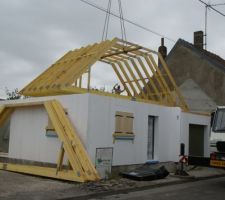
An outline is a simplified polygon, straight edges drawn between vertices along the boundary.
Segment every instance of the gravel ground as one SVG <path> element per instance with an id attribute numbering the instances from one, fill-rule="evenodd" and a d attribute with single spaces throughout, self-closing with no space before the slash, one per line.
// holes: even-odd
<path id="1" fill-rule="evenodd" d="M 16 173 L 4 171 L 0 170 L 0 199 L 4 199 L 8 200 L 15 199 L 35 199 L 61 199 L 79 196 L 89 195 L 102 193 L 107 192 L 114 192 L 122 190 L 128 190 L 134 188 L 138 191 L 138 188 L 157 187 L 157 186 L 170 184 L 185 180 L 177 176 L 171 175 L 163 179 L 151 181 L 135 181 L 123 178 L 112 179 L 110 180 L 93 183 L 87 183 L 81 184 L 77 183 L 60 181 L 56 180 L 38 177 Z M 188 173 L 193 177 L 201 178 L 208 177 L 212 176 L 225 175 L 225 170 L 221 170 L 217 169 L 197 167 L 198 168 L 189 169 Z"/>

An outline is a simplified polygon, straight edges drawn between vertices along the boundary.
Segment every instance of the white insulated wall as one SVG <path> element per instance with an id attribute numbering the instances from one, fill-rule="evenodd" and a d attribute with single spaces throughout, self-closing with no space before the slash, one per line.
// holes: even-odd
<path id="1" fill-rule="evenodd" d="M 95 163 L 95 158 L 96 148 L 109 147 L 113 147 L 113 166 L 145 163 L 147 159 L 148 123 L 148 116 L 156 116 L 155 129 L 155 142 L 154 159 L 161 161 L 178 161 L 180 149 L 180 143 L 184 142 L 188 148 L 189 123 L 206 125 L 206 133 L 209 129 L 209 117 L 205 116 L 196 115 L 188 113 L 182 113 L 180 108 L 172 107 L 168 107 L 109 97 L 90 94 L 75 95 L 71 95 L 37 98 L 33 98 L 19 101 L 26 102 L 41 101 L 51 99 L 57 99 L 62 103 L 63 107 L 67 109 L 71 120 L 85 145 L 93 163 Z M 47 137 L 44 132 L 48 122 L 47 113 L 43 107 L 38 107 L 34 108 L 26 108 L 16 109 L 11 118 L 10 137 L 9 152 L 8 157 L 22 159 L 44 162 L 56 163 L 57 158 L 60 147 L 60 143 L 58 139 L 53 137 Z M 117 140 L 113 144 L 113 134 L 115 130 L 115 115 L 116 111 L 129 112 L 134 114 L 134 120 L 133 131 L 135 135 L 134 141 L 126 140 Z M 207 153 L 207 140 L 205 150 Z"/>
<path id="2" fill-rule="evenodd" d="M 194 125 L 201 125 L 205 126 L 204 131 L 204 155 L 205 157 L 209 157 L 209 148 L 210 130 L 210 116 L 187 113 L 183 112 L 182 114 L 181 112 L 181 134 L 180 139 L 181 137 L 181 143 L 184 143 L 185 145 L 185 154 L 188 155 L 189 153 L 189 125 L 193 124 Z"/>
<path id="3" fill-rule="evenodd" d="M 13 114 L 11 118 L 10 136 L 9 151 L 9 157 L 12 158 L 22 159 L 36 161 L 55 163 L 57 159 L 57 153 L 60 147 L 60 143 L 57 138 L 51 137 L 46 137 L 45 132 L 46 122 L 48 122 L 48 118 L 46 113 L 43 107 L 38 107 L 36 108 L 16 109 Z"/>
<path id="4" fill-rule="evenodd" d="M 155 159 L 162 161 L 177 161 L 179 153 L 180 125 L 180 108 L 172 108 L 150 104 L 143 103 L 113 98 L 94 95 L 90 95 L 89 102 L 89 112 L 88 129 L 87 148 L 92 160 L 94 161 L 96 148 L 105 147 L 113 147 L 113 165 L 124 165 L 145 163 L 147 159 L 147 147 L 148 125 L 148 117 L 149 115 L 157 117 L 156 123 L 155 140 Z M 134 114 L 134 120 L 133 131 L 135 135 L 135 138 L 133 142 L 129 140 L 116 140 L 114 144 L 112 135 L 115 130 L 115 115 L 116 111 L 130 112 Z"/>
<path id="5" fill-rule="evenodd" d="M 13 158 L 52 163 L 56 163 L 61 144 L 58 138 L 54 137 L 49 137 L 45 135 L 46 131 L 45 129 L 48 123 L 48 116 L 46 110 L 42 107 L 36 107 L 32 108 L 17 108 L 12 115 L 11 119 L 10 132 L 10 137 L 9 150 L 8 157 Z M 75 126 L 83 142 L 86 143 L 87 133 L 88 102 L 88 95 L 71 95 L 69 96 L 61 96 L 42 98 L 35 98 L 35 102 L 36 101 L 41 101 L 51 99 L 58 99 L 68 111 L 68 115 Z M 33 102 L 34 99 L 27 99 L 22 102 Z"/>

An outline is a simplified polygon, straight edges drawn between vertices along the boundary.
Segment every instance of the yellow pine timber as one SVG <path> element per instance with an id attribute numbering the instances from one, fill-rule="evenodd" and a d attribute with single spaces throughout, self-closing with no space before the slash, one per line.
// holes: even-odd
<path id="1" fill-rule="evenodd" d="M 174 78 L 173 78 L 171 73 L 169 69 L 168 68 L 166 63 L 162 57 L 163 56 L 159 53 L 158 52 L 158 56 L 162 65 L 170 80 L 173 85 L 174 88 L 178 96 L 180 101 L 181 101 L 181 107 L 185 110 L 183 111 L 188 111 L 189 109 L 181 93 L 180 92 L 180 91 L 175 82 Z"/>
<path id="2" fill-rule="evenodd" d="M 59 138 L 63 144 L 65 151 L 69 159 L 72 168 L 86 180 L 99 180 L 99 178 L 98 174 L 91 161 L 77 134 L 73 128 L 69 120 L 66 115 L 62 106 L 56 100 L 52 100 L 54 101 L 46 102 L 44 104 L 51 120 L 54 127 L 59 137 Z M 74 158 L 74 154 L 76 155 Z"/>
<path id="3" fill-rule="evenodd" d="M 159 68 L 156 63 L 152 55 L 150 54 L 148 54 L 148 56 L 153 65 L 155 69 L 157 74 L 158 74 L 159 79 L 162 81 L 163 85 L 166 89 L 167 92 L 170 92 L 169 86 L 167 84 L 160 70 L 159 69 Z"/>
<path id="4" fill-rule="evenodd" d="M 111 63 L 111 64 L 113 68 L 113 69 L 117 75 L 124 88 L 128 95 L 128 96 L 132 96 L 132 94 L 128 87 L 127 86 L 123 78 L 120 74 L 118 70 L 116 65 L 113 63 Z"/>
<path id="5" fill-rule="evenodd" d="M 37 78 L 35 85 L 37 86 L 43 84 L 43 86 L 45 85 L 44 89 L 45 88 L 53 87 L 51 86 L 55 84 L 54 78 L 56 77 L 64 70 L 67 65 L 70 65 L 73 60 L 72 58 L 76 57 L 76 55 L 83 51 L 85 48 L 89 48 L 91 45 L 86 46 L 88 47 L 82 47 L 82 48 L 71 51 L 70 51 L 56 62 L 51 68 L 51 70 L 50 70 L 45 73 L 43 73 L 38 77 Z"/>
<path id="6" fill-rule="evenodd" d="M 110 93 L 99 91 L 92 90 L 88 91 L 87 89 L 81 88 L 69 87 L 71 88 L 67 87 L 65 87 L 60 89 L 63 89 L 61 90 L 68 94 L 83 94 L 87 93 L 99 95 L 104 96 L 117 98 L 130 100 L 134 100 L 138 102 L 149 103 L 159 105 L 164 105 L 164 104 L 157 101 L 150 100 L 139 98 L 138 97 L 134 99 L 132 96 L 118 95 L 119 94 Z M 152 95 L 158 95 L 158 93 L 156 94 L 153 93 Z"/>
<path id="7" fill-rule="evenodd" d="M 8 108 L 4 106 L 1 106 L 0 111 L 0 127 L 4 125 L 4 124 L 10 116 L 14 110 L 13 108 Z"/>
<path id="8" fill-rule="evenodd" d="M 164 60 L 158 52 L 152 50 L 117 38 L 105 41 L 70 51 L 52 65 L 43 73 L 39 76 L 21 91 L 22 94 L 28 96 L 48 96 L 68 94 L 72 94 L 71 87 L 80 85 L 80 89 L 86 89 L 91 93 L 90 82 L 91 79 L 90 70 L 93 64 L 98 61 L 104 62 L 111 65 L 114 70 L 115 74 L 125 89 L 128 96 L 133 96 L 136 98 L 149 100 L 168 106 L 179 106 L 185 110 L 189 110 L 171 74 L 168 69 Z M 157 65 L 153 56 L 153 54 L 157 56 L 161 62 L 163 67 L 163 76 L 160 69 Z M 81 84 L 79 85 L 79 80 L 81 83 L 82 77 L 86 79 L 85 73 L 88 73 L 87 80 L 87 85 Z M 148 78 L 148 84 L 145 79 L 145 78 Z M 164 75 L 168 77 L 165 80 Z M 75 93 L 79 90 L 75 89 Z M 168 87 L 172 85 L 172 88 Z"/>
<path id="9" fill-rule="evenodd" d="M 61 60 L 61 62 L 57 63 L 56 64 L 55 70 L 51 72 L 51 76 L 49 73 L 48 76 L 44 79 L 42 80 L 42 84 L 45 85 L 46 85 L 45 89 L 47 87 L 46 83 L 47 83 L 50 88 L 49 89 L 56 87 L 57 87 L 58 84 L 57 81 L 62 75 L 65 75 L 66 71 L 66 69 L 73 66 L 73 64 L 77 62 L 77 56 L 78 56 L 84 52 L 85 50 L 90 48 L 91 47 L 89 44 L 89 46 L 81 48 L 79 51 L 72 51 L 68 56 Z M 54 79 L 57 78 L 56 80 Z M 38 84 L 40 84 L 39 82 Z"/>
<path id="10" fill-rule="evenodd" d="M 6 104 L 0 107 L 0 124 L 10 117 L 11 114 L 16 108 L 25 107 L 44 106 L 47 112 L 60 141 L 63 143 L 60 150 L 57 164 L 56 168 L 41 167 L 30 165 L 25 165 L 5 163 L 0 163 L 0 169 L 24 173 L 37 175 L 50 177 L 60 179 L 76 181 L 80 182 L 91 181 L 96 181 L 100 179 L 100 178 L 86 151 L 78 135 L 68 117 L 65 113 L 65 111 L 62 106 L 58 101 L 54 100 L 51 100 L 43 102 L 19 103 Z M 62 166 L 63 162 L 64 154 L 66 154 L 68 158 L 68 162 L 73 170 L 64 170 Z"/>
<path id="11" fill-rule="evenodd" d="M 89 66 L 88 73 L 88 78 L 87 85 L 87 89 L 90 90 L 91 78 L 91 66 Z"/>
<path id="12" fill-rule="evenodd" d="M 45 70 L 42 74 L 37 77 L 30 83 L 24 88 L 19 92 L 21 93 L 25 93 L 27 91 L 31 91 L 29 90 L 37 86 L 38 83 L 42 80 L 46 80 L 46 78 L 50 76 L 47 76 L 56 70 L 55 69 L 56 64 L 52 64 L 50 67 Z M 63 59 L 71 53 L 71 51 L 70 51 L 67 53 L 61 58 L 58 60 L 62 60 Z"/>
<path id="13" fill-rule="evenodd" d="M 164 94 L 168 94 L 167 97 L 169 97 L 169 102 L 170 100 L 173 105 L 176 105 L 176 100 L 172 94 L 172 92 L 166 82 L 163 76 L 162 75 L 162 74 L 157 65 L 152 55 L 150 54 L 149 53 L 148 57 L 153 65 L 154 69 L 155 67 L 156 72 L 155 76 L 162 82 L 162 85 L 164 89 Z"/>
<path id="14" fill-rule="evenodd" d="M 44 104 L 50 118 L 58 136 L 60 140 L 60 141 L 64 143 L 64 148 L 67 155 L 70 161 L 72 167 L 74 171 L 77 176 L 83 178 L 81 179 L 87 180 L 87 179 L 84 172 L 83 173 L 82 167 L 78 158 L 77 154 L 72 149 L 72 142 L 68 137 L 66 134 L 64 129 L 65 129 L 64 125 L 63 125 L 55 112 L 55 111 L 51 103 L 52 102 L 45 102 L 45 104 Z"/>
<path id="15" fill-rule="evenodd" d="M 5 106 L 3 105 L 1 106 L 0 107 L 0 115 L 2 113 L 5 108 Z"/>
<path id="16" fill-rule="evenodd" d="M 79 76 L 85 72 L 83 71 L 87 71 L 88 67 L 88 66 L 93 64 L 99 59 L 97 55 L 101 54 L 100 56 L 105 53 L 104 52 L 105 48 L 103 47 L 107 46 L 112 45 L 111 43 L 115 41 L 105 41 L 105 42 L 98 44 L 96 44 L 92 45 L 90 51 L 94 51 L 96 53 L 90 54 L 86 57 L 80 57 L 82 58 L 78 59 L 78 62 L 74 63 L 75 64 L 73 65 L 77 67 L 69 67 L 66 71 L 67 71 L 66 76 L 64 76 L 56 81 L 56 84 L 62 82 L 64 82 L 68 84 L 69 85 L 73 83 L 74 77 L 75 79 L 79 77 L 81 77 Z M 74 74 L 74 69 L 76 72 L 75 76 Z M 88 53 L 86 50 L 84 53 Z"/>
<path id="17" fill-rule="evenodd" d="M 128 75 L 120 61 L 118 61 L 114 62 L 116 63 L 121 71 L 123 76 L 125 77 L 126 81 L 132 90 L 133 92 L 133 96 L 137 97 L 138 95 L 138 93 L 136 89 L 130 79 Z"/>
<path id="18" fill-rule="evenodd" d="M 102 43 L 104 44 L 98 47 L 96 47 L 96 54 L 94 54 L 94 55 L 89 58 L 91 59 L 86 59 L 88 60 L 84 63 L 83 64 L 79 70 L 78 68 L 78 73 L 82 74 L 86 71 L 88 70 L 89 66 L 93 65 L 93 64 L 99 60 L 102 55 L 104 55 L 105 51 L 106 51 L 117 42 L 117 39 L 116 38 L 111 41 L 105 41 L 105 43 Z M 98 48 L 98 52 L 97 50 Z"/>
<path id="19" fill-rule="evenodd" d="M 63 116 L 64 116 L 62 119 L 64 125 L 65 123 L 65 128 L 69 128 L 67 132 L 69 137 L 72 141 L 73 147 L 75 151 L 78 151 L 78 157 L 81 158 L 82 158 L 81 161 L 82 167 L 86 170 L 89 175 L 93 175 L 93 178 L 96 179 L 96 178 L 99 179 L 99 178 L 98 174 L 89 157 L 82 143 L 81 144 L 81 140 L 75 130 L 72 125 L 71 127 L 71 123 L 69 120 L 66 116 L 63 108 L 59 102 L 55 100 L 51 103 L 55 106 L 58 115 Z"/>
<path id="20" fill-rule="evenodd" d="M 123 62 L 128 70 L 136 85 L 139 90 L 139 94 L 144 98 L 147 99 L 147 97 L 145 93 L 140 93 L 142 92 L 142 88 L 138 81 L 137 82 L 137 78 L 135 76 L 134 72 L 133 72 L 131 67 L 128 63 L 127 61 L 123 61 Z"/>
<path id="21" fill-rule="evenodd" d="M 138 64 L 136 64 L 134 59 L 130 58 L 130 60 L 133 65 L 133 66 L 137 73 L 140 78 L 141 80 L 142 78 L 142 83 L 147 90 L 148 98 L 152 97 L 150 96 L 151 92 L 151 89 L 147 83 L 146 85 L 146 82 L 137 65 Z M 155 98 L 154 95 L 153 97 Z"/>
<path id="22" fill-rule="evenodd" d="M 117 57 L 119 57 L 119 59 L 117 58 L 114 59 L 120 60 L 124 63 L 129 72 L 133 79 L 133 80 L 136 84 L 139 90 L 139 95 L 143 97 L 144 99 L 148 99 L 147 95 L 144 91 L 143 93 L 143 89 L 138 80 L 140 80 L 142 83 L 143 87 L 145 84 L 144 82 L 143 84 L 144 77 L 141 81 L 141 76 L 142 77 L 143 77 L 138 69 L 137 65 L 134 65 L 137 63 L 132 62 L 130 59 L 130 57 L 126 57 L 121 55 Z M 136 77 L 132 69 L 134 69 L 134 71 L 136 71 L 139 77 Z M 130 61 L 131 65 L 127 62 Z M 150 94 L 150 91 L 149 92 Z"/>
<path id="23" fill-rule="evenodd" d="M 152 79 L 145 66 L 142 60 L 140 59 L 142 58 L 137 57 L 137 60 L 141 67 L 148 79 L 155 93 L 158 94 L 160 93 L 158 89 Z M 161 103 L 161 97 L 157 95 L 156 98 L 158 98 L 158 99 Z"/>
<path id="24" fill-rule="evenodd" d="M 77 176 L 76 175 L 73 170 L 64 170 L 58 171 L 57 175 L 56 173 L 56 169 L 54 168 L 46 167 L 42 167 L 30 165 L 18 164 L 4 163 L 0 163 L 0 169 L 10 171 L 22 173 L 27 174 L 36 175 L 40 176 L 47 177 L 64 180 L 80 182 L 85 182 L 85 180 Z"/>
<path id="25" fill-rule="evenodd" d="M 85 48 L 77 54 L 72 63 L 72 64 L 66 66 L 64 70 L 65 70 L 66 73 L 65 73 L 58 79 L 54 82 L 56 85 L 59 84 L 63 85 L 61 84 L 67 85 L 65 84 L 71 85 L 73 82 L 75 78 L 75 80 L 77 79 L 83 74 L 79 72 L 79 71 L 81 67 L 86 65 L 86 63 L 88 63 L 90 59 L 91 58 L 95 55 L 93 54 L 91 54 L 85 57 L 81 57 L 81 55 L 89 54 L 87 53 L 90 51 L 95 51 L 95 49 L 98 45 L 96 42 L 95 44 L 90 46 L 91 47 Z"/>
<path id="26" fill-rule="evenodd" d="M 164 87 L 163 83 L 161 81 L 158 77 L 156 71 L 149 60 L 147 56 L 144 56 L 144 58 L 148 65 L 153 75 L 152 78 L 156 78 L 155 79 L 158 83 L 161 89 L 160 91 L 162 91 L 162 94 L 166 94 L 167 92 Z M 174 102 L 171 96 L 171 94 L 169 94 L 168 96 L 169 102 L 172 104 L 170 105 L 174 105 Z"/>
<path id="27" fill-rule="evenodd" d="M 120 70 L 122 74 L 126 79 L 125 84 L 128 84 L 132 91 L 133 91 L 133 95 L 134 97 L 138 97 L 139 96 L 139 92 L 137 88 L 136 89 L 135 84 L 132 79 L 133 78 L 130 78 L 127 68 L 127 67 L 124 66 L 124 62 L 118 61 L 114 62 L 118 65 Z M 141 96 L 140 97 L 141 99 Z"/>
<path id="28" fill-rule="evenodd" d="M 79 87 L 82 88 L 82 74 L 79 79 Z"/>
<path id="29" fill-rule="evenodd" d="M 133 58 L 136 58 L 136 56 L 130 55 L 130 57 L 128 57 L 124 55 L 115 55 L 117 56 L 112 56 L 113 60 L 112 62 L 120 61 L 125 62 L 126 66 L 128 64 L 128 60 L 129 62 L 130 60 L 133 67 L 137 73 L 139 77 L 138 79 L 138 77 L 136 78 L 133 72 L 131 72 L 133 75 L 134 80 L 130 82 L 141 80 L 141 82 L 146 89 L 147 87 L 147 94 L 144 93 L 146 92 L 142 92 L 143 87 L 142 89 L 140 85 L 138 82 L 139 86 L 138 85 L 139 90 L 143 93 L 140 93 L 140 94 L 145 96 L 145 98 L 150 99 L 151 96 L 155 99 L 157 98 L 153 95 L 151 95 L 150 87 L 146 83 L 143 76 L 142 75 L 139 69 L 138 68 L 138 67 Z M 127 85 L 124 83 L 128 83 L 120 80 L 123 85 Z M 118 74 L 116 71 L 116 73 L 119 79 L 121 79 Z M 104 60 L 103 62 L 105 62 Z M 149 97 L 146 97 L 147 96 Z"/>
<path id="30" fill-rule="evenodd" d="M 58 160 L 57 165 L 56 173 L 58 173 L 58 171 L 62 170 L 62 167 L 64 155 L 65 151 L 63 147 L 63 142 L 61 145 L 60 153 L 59 151 L 59 156 Z"/>

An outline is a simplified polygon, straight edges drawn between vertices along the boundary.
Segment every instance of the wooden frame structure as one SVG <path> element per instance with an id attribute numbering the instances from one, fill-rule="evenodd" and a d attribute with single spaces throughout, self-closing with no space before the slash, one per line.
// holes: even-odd
<path id="1" fill-rule="evenodd" d="M 40 106 L 44 106 L 46 110 L 61 143 L 62 144 L 59 153 L 58 160 L 56 168 L 50 167 L 43 167 L 31 165 L 18 164 L 6 163 L 0 163 L 0 169 L 17 172 L 49 177 L 59 179 L 74 181 L 78 182 L 93 181 L 100 180 L 100 177 L 88 155 L 77 133 L 65 112 L 62 106 L 58 101 L 54 100 L 49 101 L 32 103 L 25 103 L 7 104 L 0 107 L 0 128 L 10 116 L 16 108 Z M 68 166 L 63 166 L 64 157 L 65 153 L 68 159 Z"/>
<path id="2" fill-rule="evenodd" d="M 187 112 L 188 108 L 166 64 L 160 53 L 156 52 L 144 47 L 116 38 L 112 40 L 108 40 L 98 43 L 70 51 L 61 58 L 33 81 L 20 91 L 20 93 L 26 96 L 43 96 L 69 94 L 80 93 L 94 93 L 122 98 L 126 98 L 169 106 L 179 106 Z M 125 95 L 115 95 L 105 92 L 94 91 L 90 88 L 91 72 L 91 67 L 97 60 L 111 65 L 115 73 L 115 74 L 125 90 Z M 86 72 L 88 76 L 87 85 L 82 88 L 82 78 Z M 160 60 L 161 66 L 159 67 L 155 60 L 155 56 Z"/>

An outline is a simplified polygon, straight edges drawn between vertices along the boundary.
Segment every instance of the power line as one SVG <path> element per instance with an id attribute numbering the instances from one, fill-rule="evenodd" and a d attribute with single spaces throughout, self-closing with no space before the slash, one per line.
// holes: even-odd
<path id="1" fill-rule="evenodd" d="M 146 31 L 156 35 L 160 37 L 162 37 L 166 39 L 175 43 L 176 41 L 174 39 L 167 37 L 166 36 L 161 34 L 146 27 L 144 27 L 144 26 L 130 20 L 126 18 L 123 18 L 124 22 L 125 20 L 126 22 L 138 27 Z M 99 10 L 104 11 L 102 12 L 106 12 L 108 11 L 104 8 L 99 6 L 98 5 L 85 0 L 79 0 L 82 2 L 98 9 Z M 120 19 L 120 16 L 115 13 L 110 11 L 109 14 L 115 17 Z"/>

